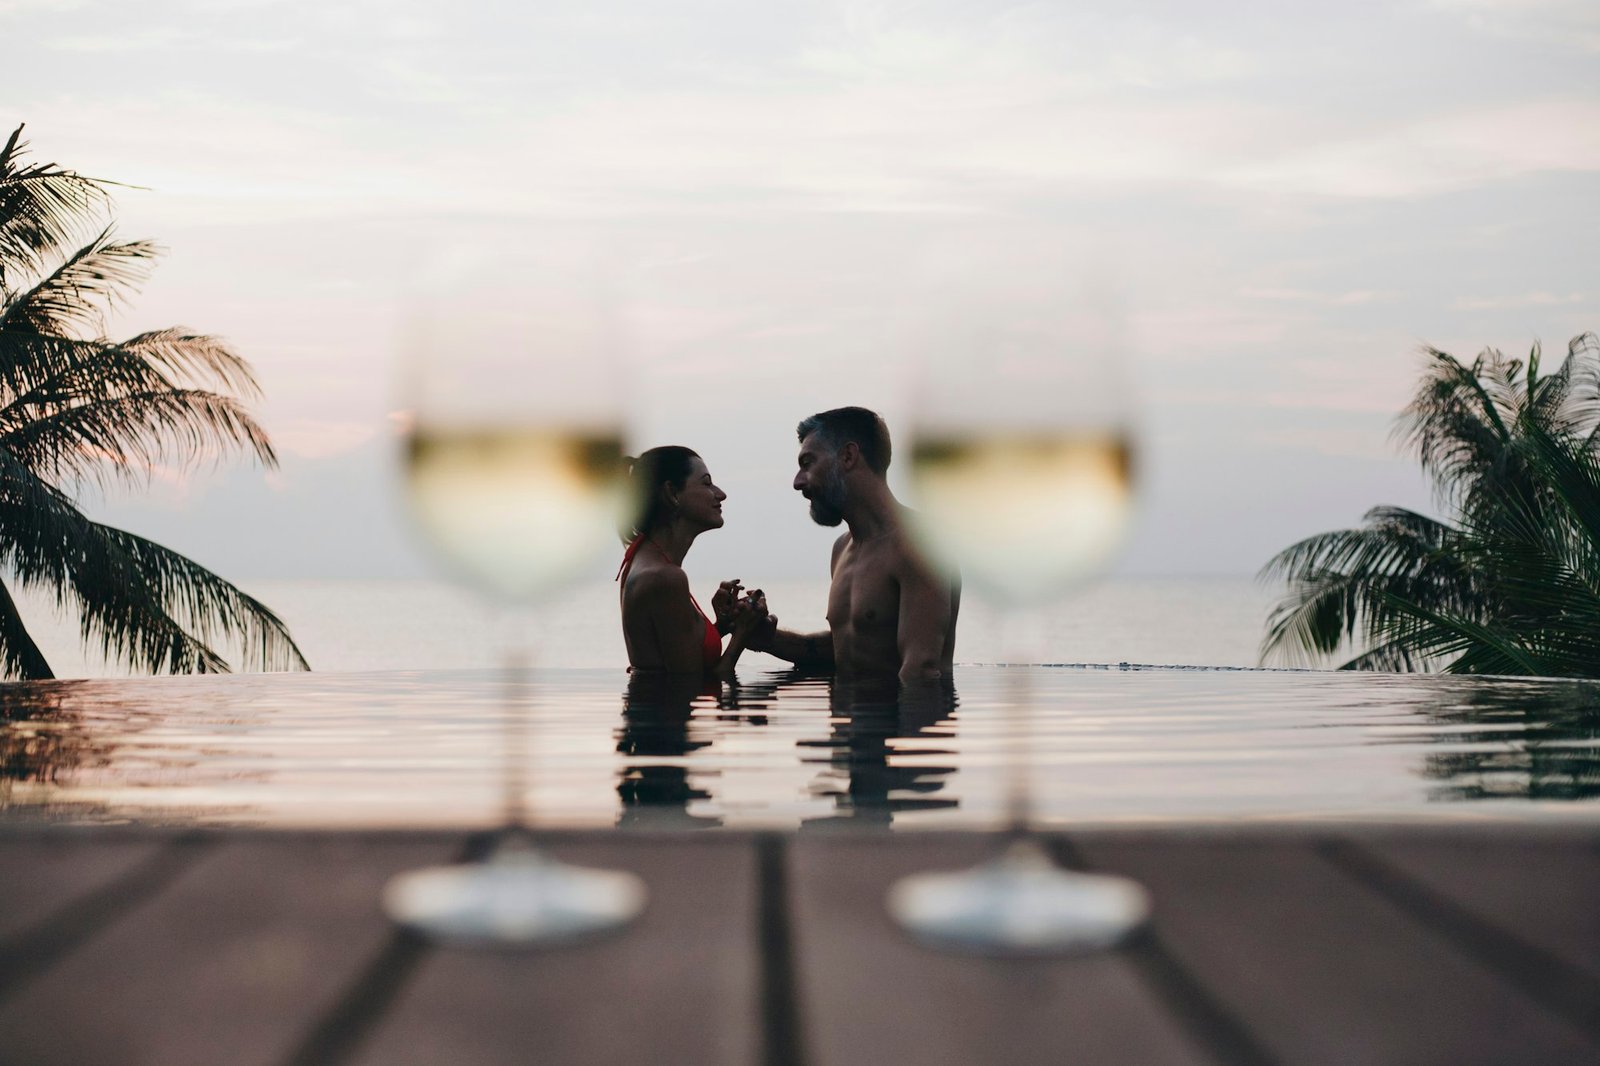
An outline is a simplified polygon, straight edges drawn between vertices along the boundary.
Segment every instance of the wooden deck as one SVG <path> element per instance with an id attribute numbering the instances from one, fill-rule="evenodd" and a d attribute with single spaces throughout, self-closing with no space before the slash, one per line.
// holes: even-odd
<path id="1" fill-rule="evenodd" d="M 440 950 L 388 925 L 377 908 L 378 889 L 393 872 L 474 854 L 484 841 L 464 834 L 207 832 L 0 826 L 0 1064 L 227 1066 L 298 1064 L 874 1064 L 1073 1063 L 1092 1064 L 1551 1064 L 1600 1062 L 1600 828 L 1435 827 L 1084 832 L 1049 838 L 1064 863 L 1131 874 L 1153 892 L 1153 928 L 1119 951 L 1068 960 L 1002 961 L 934 954 L 907 941 L 885 918 L 881 900 L 892 879 L 914 870 L 961 865 L 987 854 L 993 839 L 975 835 L 547 834 L 552 850 L 575 861 L 637 870 L 652 891 L 647 913 L 626 933 L 585 945 L 534 953 Z"/>

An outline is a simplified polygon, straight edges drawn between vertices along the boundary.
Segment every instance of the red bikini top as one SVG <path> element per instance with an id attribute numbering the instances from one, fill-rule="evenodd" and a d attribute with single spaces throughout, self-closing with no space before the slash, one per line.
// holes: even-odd
<path id="1" fill-rule="evenodd" d="M 716 626 L 707 616 L 691 593 L 690 598 L 691 603 L 704 622 L 705 628 L 702 639 L 702 668 L 709 673 L 715 669 L 722 655 L 722 640 Z M 639 549 L 646 538 L 642 535 L 635 537 L 627 546 L 615 580 L 624 582 Z"/>

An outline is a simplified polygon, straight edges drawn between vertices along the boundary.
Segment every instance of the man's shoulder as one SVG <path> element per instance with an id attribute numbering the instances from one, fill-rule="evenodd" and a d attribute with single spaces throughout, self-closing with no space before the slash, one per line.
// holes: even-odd
<path id="1" fill-rule="evenodd" d="M 889 555 L 890 563 L 896 577 L 902 580 L 913 579 L 925 581 L 941 579 L 941 573 L 938 567 L 931 565 L 924 550 L 909 532 L 903 529 L 893 540 Z M 952 584 L 959 584 L 958 577 Z"/>

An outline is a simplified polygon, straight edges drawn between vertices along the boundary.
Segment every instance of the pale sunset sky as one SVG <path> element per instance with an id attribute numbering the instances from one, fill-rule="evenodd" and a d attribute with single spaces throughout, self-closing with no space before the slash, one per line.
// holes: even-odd
<path id="1" fill-rule="evenodd" d="M 884 325 L 931 237 L 992 226 L 1052 235 L 1102 265 L 1125 321 L 1127 372 L 1139 401 L 1142 511 L 1122 571 L 1145 574 L 1249 574 L 1294 538 L 1354 523 L 1379 502 L 1431 509 L 1427 487 L 1389 434 L 1416 381 L 1422 342 L 1468 357 L 1488 345 L 1522 353 L 1537 339 L 1553 354 L 1600 321 L 1600 5 L 1590 0 L 1412 0 L 1383 3 L 865 3 L 605 2 L 578 4 L 0 0 L 0 133 L 25 122 L 32 158 L 141 188 L 116 191 L 119 234 L 157 239 L 168 252 L 146 287 L 109 322 L 115 336 L 178 323 L 224 337 L 255 366 L 266 394 L 256 411 L 283 454 L 274 475 L 238 462 L 185 475 L 158 471 L 151 489 L 90 503 L 91 514 L 181 549 L 231 578 L 412 576 L 432 572 L 407 530 L 395 480 L 396 372 L 408 272 L 420 250 L 465 230 L 529 242 L 556 227 L 590 226 L 629 248 L 630 368 L 638 384 L 634 444 L 683 443 L 699 449 L 729 494 L 727 528 L 696 548 L 700 566 L 748 577 L 825 574 L 830 532 L 812 527 L 790 487 L 794 422 L 822 407 L 865 402 L 898 417 L 903 377 Z"/>

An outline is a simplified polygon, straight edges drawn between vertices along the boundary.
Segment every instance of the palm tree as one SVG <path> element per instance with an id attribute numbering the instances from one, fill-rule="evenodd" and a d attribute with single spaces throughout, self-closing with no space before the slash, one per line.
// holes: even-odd
<path id="1" fill-rule="evenodd" d="M 20 125 L 0 151 L 0 575 L 0 672 L 12 678 L 50 678 L 54 674 L 24 624 L 7 584 L 46 591 L 80 617 L 82 639 L 109 659 L 152 672 L 212 672 L 230 669 L 217 647 L 240 650 L 241 664 L 262 669 L 307 669 L 306 662 L 281 621 L 267 607 L 189 559 L 139 536 L 90 520 L 68 491 L 86 484 L 147 483 L 157 464 L 191 464 L 239 448 L 269 467 L 277 463 L 270 442 L 239 400 L 260 395 L 248 365 L 216 339 L 172 327 L 114 342 L 103 335 L 102 313 L 143 277 L 158 249 L 148 241 L 119 241 L 101 223 L 109 204 L 107 184 L 49 164 L 27 164 Z"/>
<path id="2" fill-rule="evenodd" d="M 1417 394 L 1402 415 L 1396 432 L 1418 456 L 1451 520 L 1439 520 L 1397 507 L 1375 507 L 1360 528 L 1323 533 L 1291 545 L 1267 564 L 1261 577 L 1287 581 L 1288 593 L 1270 614 L 1262 657 L 1311 662 L 1359 644 L 1361 651 L 1343 665 L 1345 669 L 1414 670 L 1440 667 L 1448 672 L 1600 677 L 1600 339 L 1587 332 L 1573 339 L 1560 370 L 1542 376 L 1537 343 L 1525 362 L 1486 349 L 1470 366 L 1437 349 L 1427 348 L 1428 365 Z"/>

